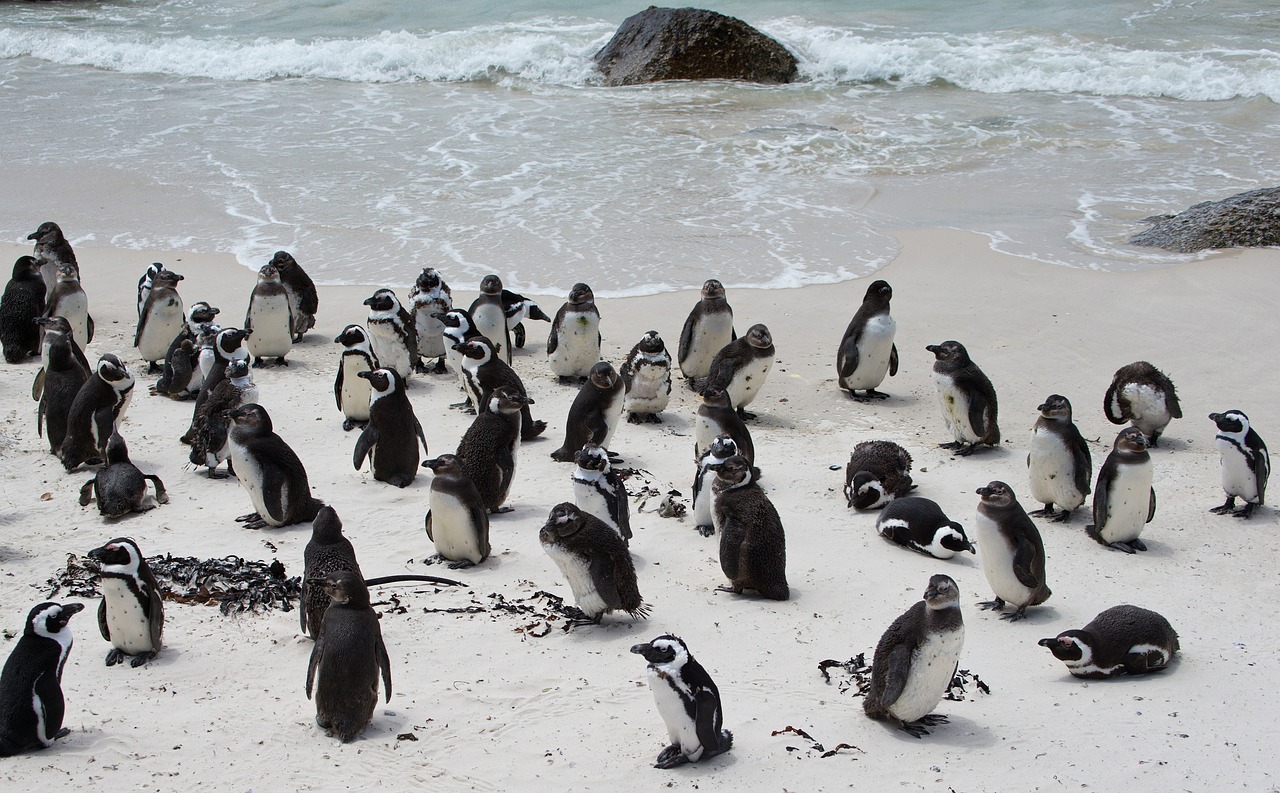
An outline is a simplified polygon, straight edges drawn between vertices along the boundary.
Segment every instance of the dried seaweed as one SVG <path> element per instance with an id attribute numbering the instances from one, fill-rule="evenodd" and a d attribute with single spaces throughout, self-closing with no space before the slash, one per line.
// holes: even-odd
<path id="1" fill-rule="evenodd" d="M 811 743 L 806 751 L 797 746 L 787 746 L 786 751 L 791 752 L 805 752 L 804 756 L 811 756 L 815 753 L 821 758 L 827 758 L 838 754 L 841 750 L 850 749 L 861 752 L 860 748 L 854 745 L 842 742 L 830 749 L 826 749 L 824 745 L 803 729 L 789 725 L 784 728 L 772 731 L 771 736 L 790 734 L 796 735 Z M 831 662 L 831 665 L 842 665 L 838 662 Z"/>
<path id="2" fill-rule="evenodd" d="M 500 593 L 492 593 L 487 596 L 487 602 L 473 598 L 468 606 L 441 608 L 423 608 L 423 613 L 469 615 L 489 613 L 492 619 L 505 615 L 517 617 L 521 623 L 513 631 L 538 639 L 549 634 L 556 623 L 561 623 L 562 630 L 569 631 L 575 620 L 581 617 L 581 612 L 574 607 L 565 605 L 563 598 L 539 589 L 527 597 L 511 600 Z"/>
<path id="3" fill-rule="evenodd" d="M 966 684 L 971 681 L 978 690 L 987 695 L 991 693 L 989 686 L 975 673 L 967 670 L 958 670 L 952 679 L 945 694 L 945 699 L 952 701 L 964 701 L 967 693 Z"/>
<path id="4" fill-rule="evenodd" d="M 844 672 L 844 676 L 836 680 L 838 691 L 843 694 L 852 691 L 852 696 L 864 696 L 870 688 L 871 680 L 871 668 L 866 662 L 865 652 L 858 655 L 846 661 L 824 660 L 818 663 L 818 668 L 828 686 L 832 683 L 831 668 L 839 668 Z"/>

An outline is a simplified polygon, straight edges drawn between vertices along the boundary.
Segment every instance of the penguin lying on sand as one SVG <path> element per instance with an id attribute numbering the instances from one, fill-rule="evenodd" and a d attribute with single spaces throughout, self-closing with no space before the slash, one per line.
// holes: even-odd
<path id="1" fill-rule="evenodd" d="M 163 483 L 157 475 L 144 475 L 130 460 L 125 442 L 118 432 L 110 436 L 106 450 L 106 466 L 82 486 L 79 496 L 80 506 L 87 506 L 91 498 L 96 499 L 100 513 L 107 519 L 118 518 L 131 512 L 145 512 L 154 509 L 156 505 L 143 505 L 147 491 L 147 481 L 152 482 L 156 492 L 155 499 L 158 504 L 166 504 L 169 500 Z"/>
<path id="2" fill-rule="evenodd" d="M 1165 668 L 1180 648 L 1178 635 L 1163 616 L 1153 611 L 1130 605 L 1119 605 L 1103 611 L 1082 629 L 1063 631 L 1053 638 L 1041 639 L 1038 644 L 1049 649 L 1058 659 L 1064 662 L 1072 676 L 1089 679 L 1096 679 L 1128 674 L 1135 675 L 1159 671 Z"/>
<path id="3" fill-rule="evenodd" d="M 690 653 L 684 641 L 668 633 L 649 642 L 631 646 L 630 652 L 643 656 L 648 663 L 647 673 L 648 683 L 667 729 L 670 743 L 659 755 L 655 764 L 655 768 L 670 769 L 686 763 L 699 762 L 731 750 L 733 734 L 723 728 L 723 711 L 718 688 L 702 666 Z"/>
<path id="4" fill-rule="evenodd" d="M 855 446 L 846 469 L 846 482 L 844 488 L 848 506 L 863 510 L 882 508 L 896 498 L 904 496 L 916 487 L 910 476 L 912 458 L 906 450 L 894 442 L 883 440 L 862 441 Z"/>
<path id="5" fill-rule="evenodd" d="M 969 540 L 962 525 L 949 519 L 937 503 L 923 497 L 907 497 L 894 500 L 887 505 L 877 518 L 876 527 L 880 535 L 893 542 L 940 559 L 950 559 L 957 553 L 964 551 L 976 553 L 975 548 Z"/>

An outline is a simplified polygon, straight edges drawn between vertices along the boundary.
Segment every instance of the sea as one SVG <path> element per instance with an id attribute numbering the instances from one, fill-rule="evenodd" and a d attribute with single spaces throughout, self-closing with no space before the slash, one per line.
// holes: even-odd
<path id="1" fill-rule="evenodd" d="M 318 282 L 409 285 L 424 266 L 438 268 L 455 288 L 473 289 L 491 271 L 517 291 L 558 295 L 584 280 L 601 296 L 641 295 L 697 287 L 711 276 L 731 287 L 786 288 L 843 281 L 873 273 L 897 255 L 896 231 L 944 226 L 984 234 L 993 250 L 1072 268 L 1127 270 L 1166 267 L 1189 258 L 1126 244 L 1145 219 L 1280 181 L 1280 4 L 1246 0 L 747 0 L 700 5 L 743 20 L 783 43 L 799 60 L 800 79 L 785 86 L 716 81 L 605 87 L 592 59 L 626 17 L 646 7 L 599 0 L 111 0 L 0 1 L 0 238 L 20 242 L 44 220 L 57 220 L 76 245 L 228 253 L 255 270 L 277 250 L 290 250 Z"/>

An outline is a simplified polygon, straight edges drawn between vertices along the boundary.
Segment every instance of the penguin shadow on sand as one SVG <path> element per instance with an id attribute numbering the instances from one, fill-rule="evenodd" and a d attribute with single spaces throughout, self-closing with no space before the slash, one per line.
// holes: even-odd
<path id="1" fill-rule="evenodd" d="M 969 718 L 965 713 L 964 708 L 973 704 L 973 696 L 968 696 L 962 701 L 950 701 L 944 698 L 934 712 L 946 717 L 947 722 L 929 727 L 929 733 L 922 738 L 917 738 L 909 733 L 886 722 L 877 722 L 876 727 L 884 731 L 886 736 L 903 745 L 918 749 L 927 746 L 941 745 L 957 749 L 981 749 L 997 745 L 1000 741 L 986 722 Z"/>

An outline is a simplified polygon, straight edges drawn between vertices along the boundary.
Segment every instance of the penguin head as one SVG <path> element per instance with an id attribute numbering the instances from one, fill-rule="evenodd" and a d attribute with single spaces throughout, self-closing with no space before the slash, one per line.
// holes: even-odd
<path id="1" fill-rule="evenodd" d="M 393 312 L 399 307 L 399 303 L 393 291 L 388 289 L 381 289 L 376 292 L 362 303 L 370 307 L 371 313 L 376 312 Z"/>
<path id="2" fill-rule="evenodd" d="M 226 328 L 217 332 L 215 344 L 222 352 L 229 355 L 240 348 L 243 341 L 252 334 L 252 329 L 230 328 Z"/>
<path id="3" fill-rule="evenodd" d="M 320 586 L 330 598 L 334 605 L 347 605 L 357 607 L 370 607 L 370 600 L 368 590 L 363 578 L 353 571 L 344 570 L 332 572 L 322 577 L 309 580 Z"/>
<path id="4" fill-rule="evenodd" d="M 654 354 L 659 353 L 665 350 L 665 345 L 660 333 L 656 330 L 648 330 L 636 345 L 637 350 L 645 353 Z"/>
<path id="5" fill-rule="evenodd" d="M 725 460 L 739 453 L 737 444 L 731 436 L 727 433 L 720 433 L 713 442 L 710 448 L 710 455 L 721 460 Z"/>
<path id="6" fill-rule="evenodd" d="M 223 328 L 218 324 L 210 322 L 206 322 L 199 326 L 199 332 L 198 341 L 201 347 L 215 347 L 218 334 L 222 332 Z"/>
<path id="7" fill-rule="evenodd" d="M 48 244 L 56 242 L 63 239 L 63 233 L 58 225 L 51 221 L 47 221 L 39 225 L 37 230 L 28 235 L 27 239 L 36 241 L 40 243 Z"/>
<path id="8" fill-rule="evenodd" d="M 568 303 L 576 306 L 588 304 L 594 301 L 594 295 L 592 290 L 586 283 L 575 283 L 568 294 Z"/>
<path id="9" fill-rule="evenodd" d="M 499 386 L 489 395 L 488 406 L 490 412 L 496 413 L 513 414 L 521 411 L 524 406 L 535 404 L 533 400 L 508 386 Z"/>
<path id="10" fill-rule="evenodd" d="M 872 509 L 884 505 L 888 496 L 883 484 L 875 474 L 869 471 L 857 471 L 850 482 L 849 495 L 849 506 L 862 510 Z"/>
<path id="11" fill-rule="evenodd" d="M 967 364 L 970 360 L 965 347 L 959 341 L 949 340 L 937 345 L 927 345 L 926 350 L 934 353 L 937 363 L 948 364 L 957 367 Z"/>
<path id="12" fill-rule="evenodd" d="M 1208 418 L 1213 421 L 1221 433 L 1232 435 L 1243 435 L 1248 433 L 1250 426 L 1248 417 L 1241 411 L 1233 409 L 1222 413 L 1210 413 Z"/>
<path id="13" fill-rule="evenodd" d="M 346 326 L 340 334 L 334 340 L 335 343 L 343 344 L 347 348 L 354 348 L 368 343 L 368 335 L 366 330 L 361 326 L 357 324 L 351 324 Z"/>
<path id="14" fill-rule="evenodd" d="M 715 472 L 722 489 L 730 489 L 743 486 L 750 483 L 753 478 L 752 468 L 748 461 L 742 455 L 734 455 L 723 462 L 708 466 L 708 469 Z"/>
<path id="15" fill-rule="evenodd" d="M 883 280 L 876 280 L 869 285 L 864 297 L 864 301 L 881 301 L 888 302 L 892 297 L 892 289 L 888 282 Z"/>
<path id="16" fill-rule="evenodd" d="M 138 577 L 141 568 L 144 564 L 142 553 L 134 540 L 126 537 L 120 537 L 112 540 L 102 546 L 90 550 L 87 555 L 91 559 L 97 562 L 100 568 L 105 572 L 123 574 Z"/>
<path id="17" fill-rule="evenodd" d="M 428 268 L 423 269 L 415 281 L 415 285 L 422 291 L 430 291 L 439 288 L 443 282 L 439 273 L 433 268 Z"/>
<path id="18" fill-rule="evenodd" d="M 30 280 L 39 275 L 40 267 L 38 260 L 31 256 L 21 256 L 16 259 L 12 271 L 12 280 L 19 281 L 26 280 Z"/>
<path id="19" fill-rule="evenodd" d="M 772 337 L 767 327 L 763 324 L 757 324 L 750 327 L 746 334 L 746 340 L 752 347 L 763 350 L 769 348 L 773 345 Z"/>
<path id="20" fill-rule="evenodd" d="M 1091 661 L 1093 653 L 1089 634 L 1081 630 L 1067 630 L 1052 638 L 1046 638 L 1039 640 L 1038 645 L 1048 648 L 1056 658 L 1071 665 L 1085 665 Z"/>
<path id="21" fill-rule="evenodd" d="M 1004 508 L 1017 504 L 1016 497 L 1011 487 L 1004 482 L 992 480 L 987 486 L 978 488 L 976 492 L 981 498 L 981 505 L 996 508 Z"/>
<path id="22" fill-rule="evenodd" d="M 188 311 L 188 323 L 192 325 L 198 325 L 211 322 L 216 315 L 221 312 L 219 308 L 213 307 L 206 302 L 201 301 L 192 305 Z"/>
<path id="23" fill-rule="evenodd" d="M 589 373 L 589 381 L 596 388 L 604 391 L 611 390 L 618 383 L 618 376 L 615 370 L 609 362 L 605 361 L 600 361 L 593 366 Z"/>
<path id="24" fill-rule="evenodd" d="M 78 282 L 79 278 L 77 270 L 74 265 L 67 263 L 63 263 L 58 266 L 57 271 L 57 281 L 60 283 L 69 283 Z"/>
<path id="25" fill-rule="evenodd" d="M 655 666 L 665 666 L 675 668 L 683 666 L 690 656 L 686 644 L 679 638 L 673 635 L 667 634 L 657 637 L 649 642 L 633 645 L 630 649 L 631 653 L 643 656 L 648 663 Z"/>
<path id="26" fill-rule="evenodd" d="M 549 514 L 548 518 L 541 531 L 541 535 L 552 538 L 565 538 L 576 534 L 585 524 L 584 516 L 575 504 L 567 502 L 562 502 L 554 507 Z"/>
<path id="27" fill-rule="evenodd" d="M 276 251 L 268 265 L 274 266 L 278 272 L 282 273 L 292 268 L 297 266 L 296 260 L 286 251 Z"/>
<path id="28" fill-rule="evenodd" d="M 59 334 L 68 335 L 72 333 L 72 329 L 68 320 L 60 316 L 54 316 L 50 317 L 35 317 L 34 322 L 38 325 L 44 327 L 46 334 Z"/>
<path id="29" fill-rule="evenodd" d="M 709 407 L 718 408 L 732 408 L 731 399 L 725 389 L 719 386 L 712 385 L 706 387 L 698 394 L 698 398 L 701 403 Z"/>
<path id="30" fill-rule="evenodd" d="M 71 603 L 61 604 L 53 602 L 44 602 L 33 607 L 29 613 L 23 635 L 35 636 L 57 640 L 59 634 L 67 625 L 72 616 L 84 609 L 84 605 L 79 603 Z"/>
<path id="31" fill-rule="evenodd" d="M 447 312 L 436 312 L 432 314 L 432 317 L 440 321 L 446 328 L 459 329 L 464 333 L 469 332 L 472 327 L 471 317 L 468 310 L 455 308 Z"/>
<path id="32" fill-rule="evenodd" d="M 223 413 L 224 418 L 231 422 L 234 429 L 254 435 L 267 435 L 274 431 L 270 417 L 264 408 L 256 403 L 249 403 Z"/>
<path id="33" fill-rule="evenodd" d="M 587 442 L 576 454 L 574 459 L 578 468 L 589 471 L 607 472 L 610 467 L 607 450 L 597 444 Z"/>
<path id="34" fill-rule="evenodd" d="M 930 609 L 959 608 L 959 593 L 957 583 L 947 575 L 937 574 L 931 577 L 924 593 L 924 599 Z"/>
<path id="35" fill-rule="evenodd" d="M 317 544 L 327 545 L 340 542 L 344 539 L 342 530 L 343 526 L 341 519 L 331 506 L 326 505 L 320 508 L 312 524 L 312 536 L 311 541 Z"/>
<path id="36" fill-rule="evenodd" d="M 258 283 L 277 282 L 281 281 L 279 271 L 274 264 L 269 263 L 258 270 Z"/>
<path id="37" fill-rule="evenodd" d="M 230 380 L 235 380 L 250 377 L 250 367 L 248 359 L 234 359 L 228 363 L 226 370 L 226 377 Z"/>
<path id="38" fill-rule="evenodd" d="M 157 286 L 162 286 L 173 287 L 179 282 L 186 279 L 182 275 L 167 269 L 161 265 L 161 269 L 153 276 L 153 288 Z"/>
<path id="39" fill-rule="evenodd" d="M 465 358 L 485 362 L 493 357 L 493 345 L 486 337 L 478 336 L 470 340 L 453 345 L 452 349 L 460 353 Z"/>
<path id="40" fill-rule="evenodd" d="M 133 374 L 127 365 L 114 353 L 108 353 L 101 356 L 97 364 L 96 371 L 102 379 L 118 388 L 126 386 L 133 382 Z"/>
<path id="41" fill-rule="evenodd" d="M 403 390 L 403 381 L 398 373 L 391 369 L 379 368 L 381 369 L 361 371 L 356 375 L 360 378 L 368 380 L 375 395 L 380 396 Z"/>
<path id="42" fill-rule="evenodd" d="M 106 459 L 108 464 L 123 463 L 129 462 L 129 458 L 127 446 L 122 436 L 117 431 L 113 431 L 108 441 L 106 448 Z"/>
<path id="43" fill-rule="evenodd" d="M 422 462 L 422 467 L 429 468 L 437 475 L 447 474 L 452 475 L 457 475 L 463 473 L 461 459 L 455 455 L 449 454 L 444 454 L 436 458 L 428 459 Z"/>
<path id="44" fill-rule="evenodd" d="M 1050 394 L 1038 408 L 1042 417 L 1052 420 L 1070 422 L 1072 418 L 1072 408 L 1068 399 L 1064 396 L 1057 394 Z"/>
<path id="45" fill-rule="evenodd" d="M 1147 453 L 1148 443 L 1145 435 L 1137 427 L 1127 427 L 1118 434 L 1113 445 L 1114 450 L 1121 453 L 1140 454 Z"/>
<path id="46" fill-rule="evenodd" d="M 934 543 L 954 553 L 965 551 L 976 553 L 975 548 L 967 536 L 961 524 L 955 522 L 951 522 L 946 525 L 940 527 L 935 531 Z"/>
<path id="47" fill-rule="evenodd" d="M 483 278 L 480 285 L 480 292 L 484 294 L 491 295 L 501 294 L 503 288 L 503 284 L 500 278 L 495 274 L 490 274 Z"/>
<path id="48" fill-rule="evenodd" d="M 704 284 L 701 291 L 701 298 L 705 300 L 710 300 L 723 299 L 725 296 L 725 290 L 721 282 L 715 279 L 708 279 Z"/>

